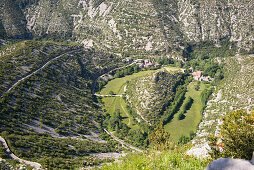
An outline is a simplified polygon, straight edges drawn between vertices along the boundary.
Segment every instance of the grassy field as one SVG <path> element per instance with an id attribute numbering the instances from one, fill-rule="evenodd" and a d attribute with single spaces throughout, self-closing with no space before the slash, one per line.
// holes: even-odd
<path id="1" fill-rule="evenodd" d="M 170 169 L 179 169 L 198 170 L 205 169 L 207 166 L 209 162 L 207 160 L 203 160 L 185 155 L 183 151 L 167 151 L 159 152 L 151 151 L 148 153 L 133 153 L 128 155 L 117 162 L 104 165 L 100 168 L 93 168 L 96 169 L 115 170 L 119 169 L 136 170 L 141 170 L 159 169 L 163 170 Z"/>
<path id="2" fill-rule="evenodd" d="M 195 83 L 198 83 L 196 82 L 191 82 L 188 86 L 187 92 L 185 96 L 185 100 L 190 96 L 194 101 L 191 107 L 185 114 L 186 117 L 182 120 L 178 120 L 178 115 L 179 115 L 182 108 L 181 107 L 177 114 L 175 114 L 175 115 L 171 122 L 170 122 L 166 125 L 165 126 L 166 131 L 168 131 L 171 135 L 171 139 L 175 142 L 177 142 L 179 138 L 183 135 L 188 137 L 191 131 L 195 132 L 200 121 L 202 117 L 201 113 L 200 115 L 201 106 L 201 102 L 200 95 L 202 91 L 206 88 L 206 85 L 202 83 L 200 84 L 200 88 L 197 92 L 195 89 Z"/>
<path id="3" fill-rule="evenodd" d="M 130 81 L 135 78 L 147 75 L 153 73 L 157 71 L 161 71 L 165 70 L 169 72 L 174 72 L 183 70 L 181 68 L 173 67 L 165 67 L 157 70 L 151 70 L 143 71 L 126 76 L 121 78 L 117 78 L 110 81 L 108 83 L 98 94 L 104 95 L 108 95 L 110 91 L 112 91 L 116 94 L 119 95 L 123 93 L 124 92 L 124 88 L 127 84 L 127 81 Z"/>
<path id="4" fill-rule="evenodd" d="M 103 100 L 104 105 L 104 109 L 108 112 L 106 113 L 112 114 L 116 111 L 119 110 L 121 114 L 122 117 L 124 117 L 123 122 L 123 123 L 127 124 L 130 128 L 138 128 L 134 125 L 133 127 L 132 119 L 133 119 L 128 112 L 127 107 L 126 109 L 126 104 L 123 98 L 121 97 L 103 97 L 102 102 Z M 162 69 L 158 69 L 160 70 L 153 70 L 143 71 L 121 78 L 119 78 L 109 81 L 107 85 L 103 88 L 99 94 L 105 95 L 109 94 L 110 91 L 112 91 L 116 94 L 121 94 L 124 92 L 124 88 L 127 84 L 127 81 L 130 81 L 136 78 L 150 74 L 157 71 L 162 71 Z"/>
<path id="5" fill-rule="evenodd" d="M 176 72 L 181 71 L 181 68 L 173 67 L 165 67 L 158 70 L 153 70 L 143 71 L 130 75 L 121 78 L 117 78 L 110 81 L 108 83 L 98 94 L 104 95 L 108 95 L 110 91 L 112 91 L 116 94 L 119 95 L 123 93 L 124 91 L 124 87 L 127 86 L 127 81 L 131 81 L 136 78 L 148 75 L 153 73 L 157 71 L 161 71 Z M 116 97 L 103 97 L 102 100 L 104 104 L 103 109 L 105 109 L 107 113 L 111 114 L 112 115 L 115 111 L 119 110 L 121 114 L 122 117 L 124 117 L 123 122 L 123 123 L 127 124 L 130 128 L 137 128 L 135 124 L 133 127 L 132 119 L 133 119 L 128 112 L 127 107 L 126 109 L 126 104 L 123 98 L 118 96 Z"/>
<path id="6" fill-rule="evenodd" d="M 108 95 L 110 91 L 113 91 L 114 93 L 119 95 L 123 93 L 124 92 L 124 88 L 127 84 L 127 81 L 130 81 L 135 78 L 147 75 L 148 74 L 150 74 L 156 71 L 159 71 L 157 70 L 149 70 L 147 71 L 143 71 L 126 76 L 121 78 L 117 78 L 110 81 L 108 83 L 98 94 L 104 95 Z M 160 70 L 162 70 L 161 68 Z"/>
<path id="7" fill-rule="evenodd" d="M 124 117 L 123 122 L 128 125 L 131 125 L 131 120 L 129 119 L 131 119 L 129 114 L 127 110 L 125 100 L 120 97 L 103 97 L 103 99 L 102 99 L 104 103 L 104 109 L 106 109 L 107 113 L 112 114 L 117 110 L 119 110 L 121 114 L 122 117 Z"/>

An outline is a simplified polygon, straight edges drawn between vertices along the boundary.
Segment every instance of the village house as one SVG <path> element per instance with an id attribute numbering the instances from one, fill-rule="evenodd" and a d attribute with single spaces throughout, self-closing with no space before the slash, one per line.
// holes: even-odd
<path id="1" fill-rule="evenodd" d="M 140 68 L 144 68 L 144 64 L 142 63 L 136 63 L 136 65 Z"/>
<path id="2" fill-rule="evenodd" d="M 201 81 L 200 80 L 202 73 L 201 71 L 195 71 L 197 72 L 193 72 L 192 74 L 195 80 Z"/>
<path id="3" fill-rule="evenodd" d="M 148 63 L 144 65 L 146 66 L 144 67 L 149 68 L 153 66 L 153 63 Z"/>
<path id="4" fill-rule="evenodd" d="M 209 81 L 212 79 L 208 76 L 202 76 L 202 71 L 198 71 L 191 73 L 192 74 L 194 79 L 200 81 Z"/>
<path id="5" fill-rule="evenodd" d="M 171 55 L 173 56 L 168 56 L 171 57 L 173 59 L 179 60 L 183 62 L 187 61 L 186 60 L 185 58 L 177 56 Z"/>
<path id="6" fill-rule="evenodd" d="M 143 59 L 138 59 L 134 61 L 137 63 L 143 63 Z"/>
<path id="7" fill-rule="evenodd" d="M 128 63 L 132 63 L 133 59 L 129 57 L 124 59 L 121 61 Z"/>
<path id="8" fill-rule="evenodd" d="M 150 59 L 145 59 L 144 62 L 145 65 L 151 63 Z"/>
<path id="9" fill-rule="evenodd" d="M 159 67 L 160 65 L 160 64 L 156 62 L 154 65 L 155 67 Z"/>

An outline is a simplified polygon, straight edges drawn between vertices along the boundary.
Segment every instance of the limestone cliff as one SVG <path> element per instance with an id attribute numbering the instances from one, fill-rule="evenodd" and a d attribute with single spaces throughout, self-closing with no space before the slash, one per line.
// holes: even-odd
<path id="1" fill-rule="evenodd" d="M 83 44 L 87 47 L 99 48 L 104 50 L 108 50 L 116 54 L 125 53 L 129 53 L 135 55 L 144 55 L 165 54 L 172 51 L 180 51 L 186 47 L 186 43 L 198 43 L 204 41 L 212 41 L 216 46 L 220 46 L 221 41 L 225 39 L 235 42 L 239 48 L 248 51 L 253 50 L 254 32 L 254 17 L 252 14 L 254 11 L 254 0 L 153 0 L 143 0 L 139 1 L 129 0 L 74 0 L 70 1 L 64 0 L 53 0 L 55 1 L 42 0 L 22 7 L 23 14 L 18 7 L 12 0 L 5 0 L 1 2 L 1 13 L 0 32 L 2 35 L 1 21 L 7 36 L 19 35 L 23 35 L 26 29 L 23 23 L 27 22 L 26 26 L 35 37 L 50 37 L 56 39 L 70 39 Z M 6 8 L 10 3 L 12 7 Z M 25 22 L 23 15 L 27 16 Z M 13 13 L 17 14 L 11 15 Z"/>

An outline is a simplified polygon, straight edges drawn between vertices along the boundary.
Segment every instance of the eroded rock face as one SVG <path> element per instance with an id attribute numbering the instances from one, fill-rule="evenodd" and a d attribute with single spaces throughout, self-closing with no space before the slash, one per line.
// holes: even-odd
<path id="1" fill-rule="evenodd" d="M 254 163 L 254 162 L 240 159 L 225 158 L 222 158 L 215 160 L 210 164 L 208 166 L 205 170 L 219 170 L 217 169 L 224 170 L 254 170 L 254 164 L 251 163 Z"/>
<path id="2" fill-rule="evenodd" d="M 253 26 L 254 16 L 249 14 L 254 12 L 254 1 L 252 0 L 245 1 L 235 0 L 226 1 L 218 0 L 207 0 L 203 1 L 199 0 L 194 1 L 186 0 L 180 0 L 178 4 L 179 6 L 179 20 L 181 24 L 184 35 L 191 41 L 203 41 L 210 40 L 220 44 L 220 40 L 227 37 L 233 42 L 236 42 L 238 47 L 248 50 L 253 47 L 254 33 Z"/>
<path id="3" fill-rule="evenodd" d="M 34 36 L 38 37 L 47 36 L 60 39 L 71 39 L 81 43 L 88 47 L 106 49 L 117 54 L 123 52 L 140 55 L 169 52 L 176 49 L 180 50 L 184 48 L 187 42 L 194 42 L 211 41 L 220 46 L 222 40 L 227 39 L 236 43 L 239 48 L 249 51 L 253 48 L 254 34 L 254 15 L 254 0 L 248 0 L 244 1 L 240 0 L 143 0 L 139 1 L 129 0 L 74 0 L 70 1 L 66 0 L 55 0 L 53 1 L 43 0 L 22 7 L 23 14 L 20 10 L 14 10 L 14 16 L 9 13 L 10 9 L 19 8 L 12 0 L 1 1 L 1 21 L 7 36 L 19 35 L 23 35 L 26 29 L 25 22 L 27 22 L 26 26 Z M 6 4 L 11 4 L 9 9 L 3 8 Z M 22 14 L 26 16 L 26 21 L 22 18 Z M 15 23 L 11 28 L 9 23 Z M 0 25 L 0 33 L 3 32 Z"/>

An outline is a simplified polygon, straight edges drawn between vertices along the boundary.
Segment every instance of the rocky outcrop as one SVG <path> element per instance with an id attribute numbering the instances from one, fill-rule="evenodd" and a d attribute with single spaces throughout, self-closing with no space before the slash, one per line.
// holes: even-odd
<path id="1" fill-rule="evenodd" d="M 147 123 L 152 124 L 157 124 L 160 119 L 164 113 L 165 110 L 168 106 L 173 100 L 175 95 L 174 90 L 178 86 L 180 81 L 182 77 L 182 73 L 169 73 L 161 71 L 156 71 L 156 72 L 148 74 L 144 76 L 139 77 L 129 83 L 127 87 L 126 96 L 127 101 L 130 106 L 135 109 L 136 113 Z"/>
<path id="2" fill-rule="evenodd" d="M 238 0 L 155 0 L 148 1 L 144 0 L 139 1 L 129 0 L 120 1 L 116 0 L 75 0 L 71 1 L 63 0 L 57 0 L 51 1 L 45 0 L 41 0 L 36 3 L 24 6 L 21 11 L 17 4 L 10 0 L 1 1 L 1 21 L 7 36 L 11 37 L 19 35 L 24 35 L 27 27 L 34 36 L 39 37 L 48 37 L 56 39 L 70 39 L 81 43 L 86 47 L 98 48 L 110 51 L 117 54 L 124 53 L 129 53 L 135 55 L 152 55 L 163 54 L 174 51 L 180 51 L 186 47 L 186 43 L 197 43 L 205 41 L 210 41 L 219 46 L 223 40 L 228 39 L 236 44 L 242 50 L 249 51 L 253 49 L 254 33 L 254 16 L 250 14 L 254 12 L 253 0 L 248 0 L 244 1 Z"/>
<path id="3" fill-rule="evenodd" d="M 254 168 L 254 153 L 253 151 L 253 156 L 251 161 L 244 160 L 240 159 L 224 158 L 222 158 L 215 160 L 210 164 L 209 164 L 205 170 L 219 170 L 217 169 L 226 170 L 253 170 Z"/>
<path id="4" fill-rule="evenodd" d="M 246 50 L 250 50 L 250 48 L 253 48 L 254 35 L 254 31 L 253 27 L 254 17 L 250 14 L 254 12 L 254 0 L 243 1 L 237 0 L 232 1 L 212 0 L 207 0 L 203 1 L 199 0 L 194 1 L 188 0 L 182 0 L 178 2 L 179 8 L 179 20 L 181 24 L 181 28 L 184 34 L 189 41 L 212 41 L 215 43 L 219 44 L 221 40 L 228 37 L 231 42 L 236 42 L 238 47 Z"/>

